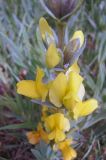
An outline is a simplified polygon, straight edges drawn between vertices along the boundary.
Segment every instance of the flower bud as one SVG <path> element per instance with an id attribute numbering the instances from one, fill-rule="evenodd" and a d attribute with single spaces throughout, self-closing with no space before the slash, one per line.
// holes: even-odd
<path id="1" fill-rule="evenodd" d="M 64 51 L 64 64 L 68 64 L 72 65 L 75 61 L 77 61 L 79 57 L 83 50 L 84 42 L 85 40 L 83 32 L 81 30 L 77 30 L 74 34 L 70 41 L 69 42 L 66 46 L 65 50 Z"/>
<path id="2" fill-rule="evenodd" d="M 80 0 L 45 0 L 46 5 L 51 12 L 55 15 L 55 17 L 60 19 L 64 17 L 64 16 L 68 16 L 70 14 L 78 7 Z"/>

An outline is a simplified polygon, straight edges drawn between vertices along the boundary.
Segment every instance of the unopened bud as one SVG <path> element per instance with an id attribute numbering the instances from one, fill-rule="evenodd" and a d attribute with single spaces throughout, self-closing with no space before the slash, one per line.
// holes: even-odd
<path id="1" fill-rule="evenodd" d="M 55 15 L 55 17 L 60 19 L 72 13 L 78 6 L 80 2 L 80 0 L 44 0 L 46 5 L 51 12 Z"/>
<path id="2" fill-rule="evenodd" d="M 84 46 L 84 42 L 85 40 L 83 32 L 80 30 L 79 30 L 75 32 L 72 38 L 66 46 L 65 50 L 64 51 L 64 65 L 67 64 L 71 64 L 71 66 L 73 62 L 74 64 L 74 61 L 77 61 L 79 57 L 83 50 L 83 47 L 81 46 Z"/>

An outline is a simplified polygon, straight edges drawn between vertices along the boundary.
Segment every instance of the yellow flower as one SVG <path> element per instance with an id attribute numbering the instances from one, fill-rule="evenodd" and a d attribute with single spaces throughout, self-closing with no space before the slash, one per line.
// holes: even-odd
<path id="1" fill-rule="evenodd" d="M 51 43 L 47 51 L 46 56 L 46 64 L 48 68 L 54 68 L 58 63 L 59 65 L 60 59 L 60 55 L 59 57 L 58 51 L 54 43 Z"/>
<path id="2" fill-rule="evenodd" d="M 52 40 L 54 40 L 53 32 L 51 28 L 48 24 L 48 23 L 44 17 L 41 17 L 39 23 L 39 27 L 41 35 L 43 40 L 46 41 L 47 40 L 48 42 L 49 38 Z"/>
<path id="3" fill-rule="evenodd" d="M 47 41 L 47 45 L 48 43 L 49 45 L 48 49 L 46 53 L 46 57 L 45 59 L 47 67 L 51 69 L 52 68 L 54 68 L 58 63 L 59 65 L 60 59 L 60 55 L 59 57 L 58 51 L 55 45 L 54 37 L 53 32 L 51 28 L 48 24 L 45 18 L 41 17 L 39 22 L 39 26 L 42 38 L 46 43 Z"/>
<path id="4" fill-rule="evenodd" d="M 29 143 L 33 144 L 33 145 L 38 143 L 40 141 L 40 137 L 38 132 L 34 131 L 30 131 L 32 132 L 28 132 L 26 135 L 29 142 Z"/>
<path id="5" fill-rule="evenodd" d="M 38 132 L 34 131 L 29 131 L 31 132 L 26 133 L 27 138 L 30 144 L 34 144 L 33 145 L 38 143 L 40 140 L 40 136 Z"/>
<path id="6" fill-rule="evenodd" d="M 48 85 L 43 83 L 42 80 L 44 76 L 44 73 L 42 69 L 38 68 L 37 69 L 37 73 L 35 82 L 34 80 L 23 80 L 17 83 L 17 93 L 28 97 L 38 99 L 42 99 L 43 102 L 45 100 L 48 93 L 48 87 L 49 89 Z"/>
<path id="7" fill-rule="evenodd" d="M 77 157 L 77 153 L 76 152 L 70 145 L 72 142 L 72 140 L 68 139 L 66 139 L 66 140 L 58 144 L 58 148 L 62 151 L 62 153 L 64 160 L 72 160 L 76 158 Z"/>
<path id="8" fill-rule="evenodd" d="M 39 143 L 39 142 L 41 139 L 45 141 L 47 143 L 49 143 L 48 135 L 43 129 L 41 123 L 39 123 L 38 126 L 37 131 L 31 131 L 26 134 L 27 137 L 29 142 L 30 143 L 34 145 L 38 143 Z"/>
<path id="9" fill-rule="evenodd" d="M 80 99 L 79 95 L 78 97 L 78 92 L 82 83 L 83 79 L 78 73 L 72 71 L 72 72 L 69 73 L 68 78 L 64 73 L 60 73 L 53 82 L 50 88 L 49 93 L 49 98 L 52 103 L 57 107 L 61 107 L 64 104 L 66 108 L 72 108 L 74 104 L 73 105 L 74 101 L 79 101 Z"/>
<path id="10" fill-rule="evenodd" d="M 65 139 L 65 137 L 66 137 L 64 132 L 69 131 L 70 127 L 70 124 L 68 119 L 64 117 L 65 116 L 61 113 L 56 113 L 54 114 L 53 114 L 49 116 L 45 119 L 45 126 L 47 130 L 49 133 L 48 138 L 49 136 L 49 140 L 55 140 L 56 143 Z"/>
<path id="11" fill-rule="evenodd" d="M 90 99 L 83 102 L 80 102 L 76 104 L 73 110 L 73 118 L 77 120 L 78 118 L 89 115 L 90 114 L 96 109 L 97 109 L 98 105 L 97 100 L 93 99 Z"/>
<path id="12" fill-rule="evenodd" d="M 71 71 L 68 75 L 63 74 L 65 73 L 60 73 L 53 82 L 50 88 L 49 93 L 49 98 L 52 103 L 57 107 L 60 107 L 64 105 L 64 107 L 66 107 L 73 117 L 73 118 L 77 120 L 78 118 L 89 115 L 91 113 L 98 107 L 97 101 L 94 99 L 90 99 L 86 101 L 83 101 L 84 93 L 85 95 L 85 90 L 84 86 L 82 82 L 83 82 L 83 78 L 76 72 Z"/>

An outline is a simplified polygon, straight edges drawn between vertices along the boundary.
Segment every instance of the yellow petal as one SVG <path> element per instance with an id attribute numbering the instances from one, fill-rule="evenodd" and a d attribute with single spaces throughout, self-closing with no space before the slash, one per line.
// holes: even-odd
<path id="1" fill-rule="evenodd" d="M 59 65 L 60 59 L 57 48 L 56 48 L 54 43 L 51 43 L 47 51 L 46 56 L 46 64 L 48 68 L 54 68 L 58 63 Z"/>
<path id="2" fill-rule="evenodd" d="M 72 159 L 76 158 L 77 154 L 76 151 L 69 145 L 72 143 L 72 139 L 68 139 L 64 140 L 64 141 L 59 143 L 58 146 L 58 147 L 62 152 L 62 153 L 64 160 L 74 160 Z"/>
<path id="3" fill-rule="evenodd" d="M 33 144 L 33 145 L 38 143 L 40 140 L 40 136 L 38 132 L 33 131 L 31 132 L 26 133 L 27 138 L 29 142 L 29 143 Z"/>
<path id="4" fill-rule="evenodd" d="M 44 73 L 43 69 L 42 69 L 38 67 L 37 66 L 36 79 L 37 82 L 42 82 L 42 78 L 44 77 Z"/>
<path id="5" fill-rule="evenodd" d="M 56 135 L 55 132 L 55 130 L 51 131 L 53 132 L 50 132 L 48 136 L 49 140 L 54 140 Z"/>
<path id="6" fill-rule="evenodd" d="M 71 110 L 69 109 L 73 109 L 76 104 L 77 103 L 83 100 L 84 95 L 85 93 L 85 89 L 83 84 L 80 85 L 80 86 L 77 94 L 73 93 L 70 93 L 70 92 L 64 97 L 63 102 L 64 106 L 68 109 Z"/>
<path id="7" fill-rule="evenodd" d="M 44 131 L 41 123 L 39 123 L 37 129 L 40 135 L 41 139 L 45 141 L 47 143 L 49 143 L 48 134 Z"/>
<path id="8" fill-rule="evenodd" d="M 18 93 L 28 97 L 33 98 L 39 99 L 40 97 L 43 101 L 45 100 L 48 93 L 48 87 L 46 83 L 45 85 L 42 81 L 42 77 L 43 79 L 44 74 L 43 70 L 39 68 L 37 68 L 37 70 L 36 81 L 28 80 L 23 80 L 18 83 L 17 84 L 17 91 Z"/>
<path id="9" fill-rule="evenodd" d="M 52 116 L 54 116 L 55 122 L 55 127 L 61 130 L 64 130 L 64 115 L 61 113 L 56 113 Z"/>
<path id="10" fill-rule="evenodd" d="M 64 124 L 63 122 L 64 126 L 64 131 L 69 131 L 70 129 L 70 123 L 68 119 L 66 118 L 64 118 Z"/>
<path id="11" fill-rule="evenodd" d="M 86 116 L 92 113 L 98 106 L 97 100 L 93 99 L 88 99 L 90 100 L 85 100 L 87 101 L 77 103 L 73 110 L 74 115 L 74 119 L 76 119 L 76 120 L 81 117 Z"/>
<path id="12" fill-rule="evenodd" d="M 56 128 L 60 129 L 58 130 L 69 131 L 70 127 L 70 123 L 68 119 L 64 117 L 65 116 L 61 113 L 57 113 L 54 115 L 55 123 Z"/>
<path id="13" fill-rule="evenodd" d="M 66 73 L 66 76 L 68 76 L 71 71 L 73 71 L 77 73 L 80 73 L 80 69 L 76 61 L 72 66 L 70 66 Z"/>
<path id="14" fill-rule="evenodd" d="M 72 139 L 70 138 L 71 139 L 66 139 L 62 142 L 58 144 L 59 149 L 64 150 L 65 147 L 70 146 L 71 142 L 72 144 Z"/>
<path id="15" fill-rule="evenodd" d="M 78 73 L 74 72 L 70 72 L 69 77 L 67 88 L 66 94 L 64 98 L 63 97 L 63 102 L 64 106 L 68 109 L 73 108 L 73 107 L 75 104 L 75 103 L 80 101 L 80 98 L 78 94 L 79 92 L 80 87 L 82 83 L 83 79 Z"/>
<path id="16" fill-rule="evenodd" d="M 77 156 L 77 154 L 75 150 L 71 147 L 67 147 L 66 149 L 65 147 L 63 151 L 62 149 L 62 152 L 64 160 L 72 160 L 76 158 Z"/>
<path id="17" fill-rule="evenodd" d="M 35 81 L 29 80 L 23 80 L 17 83 L 17 93 L 31 98 L 39 98 L 39 94 L 38 94 L 36 86 Z"/>
<path id="18" fill-rule="evenodd" d="M 64 132 L 58 129 L 56 129 L 56 131 L 55 142 L 57 143 L 64 140 L 66 136 Z"/>
<path id="19" fill-rule="evenodd" d="M 64 117 L 65 116 L 61 113 L 57 113 L 53 114 L 49 116 L 45 119 L 45 123 L 47 127 L 49 130 L 53 130 L 53 129 L 57 128 L 61 130 L 68 131 L 70 128 L 70 124 L 68 119 Z"/>
<path id="20" fill-rule="evenodd" d="M 52 115 L 48 116 L 45 120 L 45 126 L 48 131 L 49 131 L 53 130 L 55 126 L 55 122 L 54 115 Z"/>
<path id="21" fill-rule="evenodd" d="M 79 97 L 74 94 L 71 94 L 70 92 L 70 94 L 66 96 L 63 100 L 63 103 L 65 107 L 69 110 L 74 108 L 75 104 L 80 101 Z"/>
<path id="22" fill-rule="evenodd" d="M 45 121 L 45 124 L 48 129 L 48 130 L 52 130 L 56 128 L 61 129 L 59 130 L 64 130 L 64 126 L 65 128 L 64 124 L 64 120 L 65 118 L 63 114 L 61 113 L 56 113 L 54 114 L 53 114 L 47 117 Z M 65 124 L 66 124 L 66 123 L 65 122 Z"/>
<path id="23" fill-rule="evenodd" d="M 74 72 L 70 72 L 69 77 L 67 89 L 67 92 L 76 93 L 78 93 L 80 86 L 83 80 L 83 79 L 78 73 Z"/>
<path id="24" fill-rule="evenodd" d="M 52 103 L 56 106 L 59 107 L 63 106 L 62 105 L 63 98 L 65 95 L 66 90 L 67 82 L 66 76 L 62 73 L 60 73 L 53 82 L 50 89 L 49 94 L 49 98 Z"/>
<path id="25" fill-rule="evenodd" d="M 43 17 L 41 17 L 39 22 L 39 26 L 42 38 L 44 41 L 46 38 L 46 34 L 47 34 L 51 37 L 53 37 L 53 33 L 51 28 L 48 24 L 45 18 Z"/>
<path id="26" fill-rule="evenodd" d="M 85 94 L 85 89 L 83 84 L 81 84 L 78 92 L 78 96 L 81 101 L 82 101 L 83 98 Z"/>
<path id="27" fill-rule="evenodd" d="M 45 126 L 48 131 L 50 132 L 49 135 L 49 140 L 53 140 L 54 138 L 55 142 L 62 141 L 64 138 L 65 140 L 65 133 L 63 132 L 68 131 L 69 131 L 70 127 L 70 124 L 68 119 L 64 117 L 65 116 L 61 113 L 56 113 L 52 115 L 50 115 L 50 116 L 46 118 L 45 122 Z"/>
<path id="28" fill-rule="evenodd" d="M 64 132 L 58 129 L 54 129 L 56 130 L 52 130 L 54 131 L 50 133 L 49 136 L 49 140 L 53 140 L 54 139 L 56 143 L 57 143 L 64 140 L 66 136 L 65 136 Z"/>
<path id="29" fill-rule="evenodd" d="M 79 40 L 80 44 L 80 48 L 81 48 L 84 42 L 84 35 L 82 31 L 80 30 L 79 30 L 75 32 L 71 40 L 71 41 L 77 39 Z"/>
<path id="30" fill-rule="evenodd" d="M 41 68 L 37 68 L 36 82 L 36 85 L 37 91 L 39 95 L 39 97 L 43 100 L 41 101 L 45 101 L 46 97 L 48 93 L 48 87 L 46 83 L 45 85 L 42 81 L 43 76 L 44 78 L 44 72 Z"/>

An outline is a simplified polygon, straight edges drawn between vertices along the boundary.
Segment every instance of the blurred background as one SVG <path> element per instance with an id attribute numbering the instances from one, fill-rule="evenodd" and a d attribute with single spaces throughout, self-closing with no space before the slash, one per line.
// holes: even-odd
<path id="1" fill-rule="evenodd" d="M 33 160 L 35 159 L 30 151 L 31 146 L 27 142 L 25 138 L 24 128 L 30 129 L 36 124 L 39 117 L 39 108 L 26 99 L 24 99 L 16 94 L 16 85 L 17 81 L 24 79 L 30 79 L 34 78 L 35 69 L 37 65 L 42 66 L 43 63 L 42 42 L 38 32 L 39 17 L 44 16 L 52 27 L 55 28 L 55 24 L 54 21 L 45 11 L 38 0 L 0 0 L 0 160 Z M 99 103 L 99 109 L 94 114 L 89 117 L 85 119 L 86 122 L 83 128 L 79 133 L 80 137 L 77 149 L 78 153 L 78 157 L 77 160 L 105 160 L 106 158 L 106 77 L 105 79 L 106 73 L 106 0 L 85 0 L 81 7 L 79 11 L 75 12 L 77 13 L 71 17 L 67 24 L 68 39 L 70 38 L 75 30 L 80 29 L 84 32 L 87 42 L 83 55 L 81 55 L 79 62 L 81 72 L 84 76 L 87 93 L 87 98 L 92 96 L 98 99 Z M 37 111 L 38 115 L 34 115 L 34 111 Z"/>

